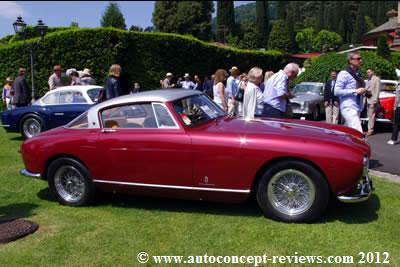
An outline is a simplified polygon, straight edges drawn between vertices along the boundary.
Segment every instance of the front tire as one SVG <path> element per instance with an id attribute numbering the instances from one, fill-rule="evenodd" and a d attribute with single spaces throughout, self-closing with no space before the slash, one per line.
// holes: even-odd
<path id="1" fill-rule="evenodd" d="M 268 169 L 263 175 L 258 185 L 256 195 L 257 201 L 265 216 L 277 220 L 288 222 L 311 222 L 320 217 L 325 210 L 329 201 L 330 193 L 328 185 L 325 179 L 320 172 L 310 165 L 301 161 L 287 160 L 278 163 Z"/>
<path id="2" fill-rule="evenodd" d="M 74 159 L 64 157 L 55 160 L 49 165 L 47 177 L 49 186 L 51 192 L 61 204 L 69 206 L 83 206 L 89 204 L 94 197 L 95 189 L 93 182 L 91 181 L 89 173 L 86 167 L 78 161 Z"/>
<path id="3" fill-rule="evenodd" d="M 39 117 L 35 116 L 31 115 L 33 116 L 28 116 L 24 118 L 23 118 L 20 129 L 23 139 L 29 139 L 37 135 L 43 131 L 44 129 L 44 125 L 43 120 Z"/>

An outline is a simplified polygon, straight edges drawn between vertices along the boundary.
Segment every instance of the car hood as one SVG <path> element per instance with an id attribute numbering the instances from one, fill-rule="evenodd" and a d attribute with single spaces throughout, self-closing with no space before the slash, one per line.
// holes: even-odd
<path id="1" fill-rule="evenodd" d="M 319 101 L 322 97 L 318 95 L 312 94 L 308 94 L 304 93 L 306 94 L 296 94 L 294 98 L 290 99 L 290 102 L 295 103 L 304 103 L 306 101 Z"/>
<path id="2" fill-rule="evenodd" d="M 251 136 L 262 138 L 274 138 L 297 139 L 301 138 L 305 140 L 319 142 L 348 143 L 356 146 L 360 146 L 365 150 L 369 150 L 368 145 L 365 141 L 361 139 L 362 134 L 354 130 L 347 127 L 319 122 L 310 122 L 301 120 L 285 119 L 275 119 L 263 118 L 251 120 L 247 120 L 236 118 L 224 117 L 226 118 L 217 120 L 213 123 L 210 123 L 204 126 L 204 131 L 211 133 L 223 133 L 229 135 L 238 135 L 242 137 Z"/>

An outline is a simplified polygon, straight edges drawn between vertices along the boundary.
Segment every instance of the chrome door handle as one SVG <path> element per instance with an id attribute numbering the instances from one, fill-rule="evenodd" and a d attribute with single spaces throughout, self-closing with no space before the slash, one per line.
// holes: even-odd
<path id="1" fill-rule="evenodd" d="M 54 115 L 59 116 L 63 116 L 65 114 L 63 113 L 54 113 Z"/>
<path id="2" fill-rule="evenodd" d="M 116 129 L 104 128 L 106 129 L 102 129 L 101 132 L 104 133 L 109 133 L 116 132 Z"/>

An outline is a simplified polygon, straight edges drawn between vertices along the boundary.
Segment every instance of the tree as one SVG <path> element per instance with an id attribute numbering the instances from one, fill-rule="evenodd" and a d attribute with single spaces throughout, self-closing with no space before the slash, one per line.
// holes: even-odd
<path id="1" fill-rule="evenodd" d="M 287 11 L 286 9 L 288 4 L 288 1 L 276 1 L 278 2 L 277 5 L 277 19 L 282 19 L 283 21 L 286 17 Z"/>
<path id="2" fill-rule="evenodd" d="M 123 15 L 120 10 L 118 4 L 110 1 L 104 12 L 101 21 L 101 26 L 104 27 L 111 27 L 123 29 L 126 29 L 125 19 L 124 19 Z"/>
<path id="3" fill-rule="evenodd" d="M 239 31 L 238 31 L 236 36 L 230 35 L 228 35 L 227 39 L 227 43 L 232 46 L 242 49 L 256 49 L 258 46 L 258 42 L 259 38 L 255 23 L 249 20 L 243 20 L 240 24 Z"/>
<path id="4" fill-rule="evenodd" d="M 360 41 L 363 35 L 366 31 L 366 25 L 365 21 L 366 7 L 365 1 L 364 1 L 360 3 L 359 8 L 356 19 L 355 24 L 354 30 L 352 34 L 352 43 L 356 43 Z"/>
<path id="5" fill-rule="evenodd" d="M 268 29 L 269 25 L 268 8 L 268 1 L 256 1 L 256 20 L 258 36 L 259 36 L 258 45 L 260 47 L 266 47 L 266 42 L 268 39 Z"/>
<path id="6" fill-rule="evenodd" d="M 307 53 L 313 51 L 313 46 L 312 46 L 315 33 L 314 29 L 312 28 L 306 28 L 296 34 L 296 41 L 298 45 L 298 46 L 302 51 Z"/>
<path id="7" fill-rule="evenodd" d="M 366 25 L 366 30 L 367 32 L 370 31 L 376 27 L 374 23 L 373 22 L 372 18 L 368 16 L 365 16 L 364 18 Z"/>
<path id="8" fill-rule="evenodd" d="M 274 21 L 271 31 L 269 35 L 268 44 L 268 48 L 270 49 L 274 49 L 284 51 L 289 51 L 290 47 L 290 43 L 288 29 L 286 24 L 283 20 L 279 19 Z"/>
<path id="9" fill-rule="evenodd" d="M 154 32 L 155 30 L 156 29 L 152 26 L 146 26 L 148 27 L 144 28 L 144 32 Z"/>
<path id="10" fill-rule="evenodd" d="M 198 38 L 209 41 L 211 29 L 211 17 L 213 10 L 213 5 L 212 1 L 156 1 L 152 19 L 153 23 L 158 31 L 165 32 L 170 32 L 182 34 L 190 34 Z"/>
<path id="11" fill-rule="evenodd" d="M 388 60 L 392 59 L 391 58 L 391 54 L 390 49 L 387 42 L 387 38 L 386 35 L 382 35 L 380 36 L 379 36 L 377 44 L 377 55 L 382 57 Z"/>
<path id="12" fill-rule="evenodd" d="M 133 25 L 129 28 L 129 31 L 134 31 L 143 32 L 143 28 L 139 26 Z"/>
<path id="13" fill-rule="evenodd" d="M 314 39 L 313 42 L 313 48 L 318 51 L 327 52 L 330 48 L 334 49 L 339 46 L 343 43 L 342 37 L 338 34 L 334 32 L 332 32 L 325 30 L 321 30 Z"/>
<path id="14" fill-rule="evenodd" d="M 297 50 L 296 38 L 296 34 L 294 30 L 294 14 L 295 12 L 293 3 L 295 3 L 296 2 L 292 2 L 288 4 L 287 10 L 288 10 L 286 19 L 286 23 L 288 31 L 289 45 L 289 51 L 294 52 L 298 51 Z"/>
<path id="15" fill-rule="evenodd" d="M 233 1 L 217 1 L 217 40 L 221 42 L 224 42 L 225 36 L 230 34 L 234 34 L 235 19 L 234 16 L 234 6 Z"/>
<path id="16" fill-rule="evenodd" d="M 70 27 L 74 27 L 78 28 L 79 26 L 79 24 L 78 23 L 73 21 L 73 22 L 70 23 Z"/>
<path id="17" fill-rule="evenodd" d="M 319 6 L 319 8 L 317 20 L 316 30 L 319 31 L 323 29 L 324 29 L 324 2 L 322 1 L 320 1 Z"/>

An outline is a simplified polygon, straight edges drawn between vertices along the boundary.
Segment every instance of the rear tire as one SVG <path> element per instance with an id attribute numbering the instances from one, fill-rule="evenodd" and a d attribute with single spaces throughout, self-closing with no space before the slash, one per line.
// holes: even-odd
<path id="1" fill-rule="evenodd" d="M 88 171 L 86 167 L 78 161 L 71 158 L 64 157 L 54 160 L 49 166 L 47 175 L 49 187 L 51 192 L 61 204 L 69 206 L 83 206 L 89 204 L 94 199 L 95 187 L 91 179 Z"/>
<path id="2" fill-rule="evenodd" d="M 22 120 L 20 128 L 21 136 L 22 134 L 23 139 L 29 139 L 37 135 L 43 131 L 44 129 L 44 124 L 43 120 L 39 117 L 35 115 L 29 115 L 25 117 Z"/>
<path id="3" fill-rule="evenodd" d="M 312 222 L 322 215 L 328 206 L 330 195 L 330 191 L 327 182 L 321 173 L 309 164 L 300 161 L 292 160 L 286 160 L 278 163 L 265 171 L 258 185 L 256 195 L 257 201 L 265 216 L 277 220 L 288 222 Z"/>

